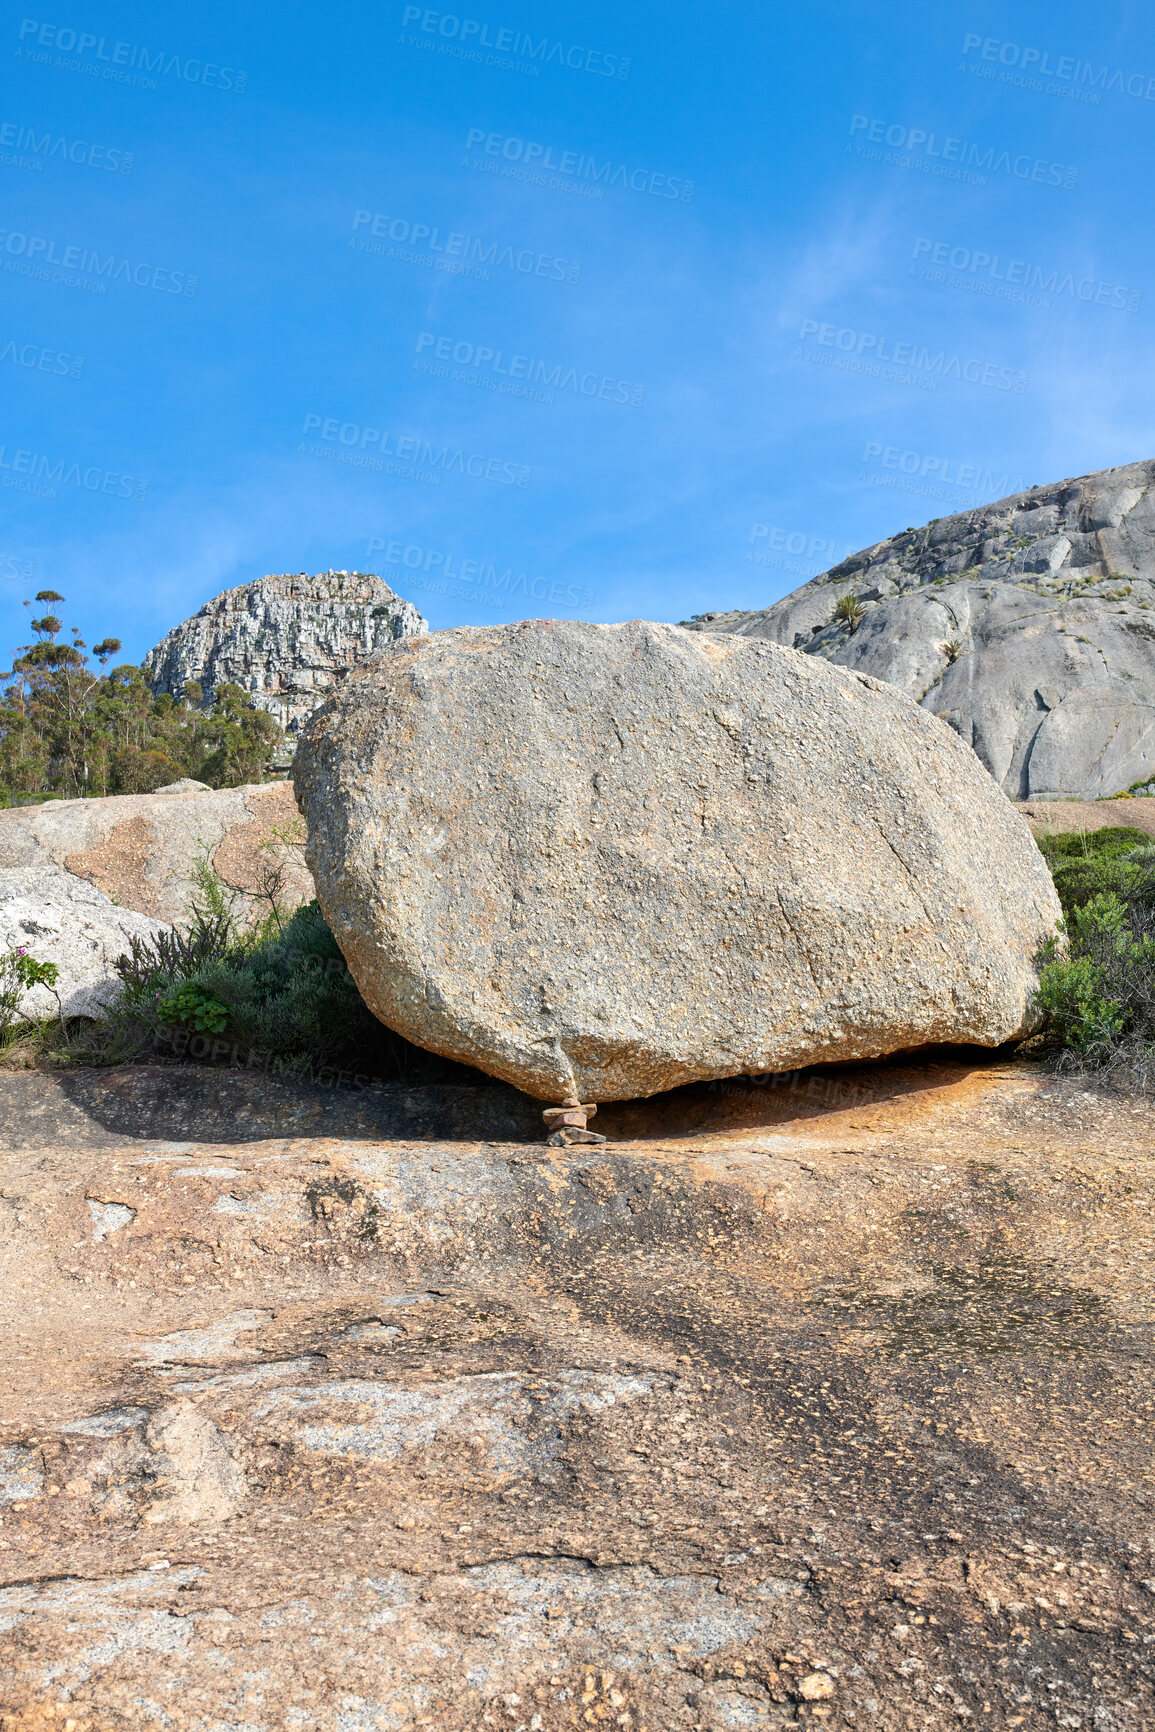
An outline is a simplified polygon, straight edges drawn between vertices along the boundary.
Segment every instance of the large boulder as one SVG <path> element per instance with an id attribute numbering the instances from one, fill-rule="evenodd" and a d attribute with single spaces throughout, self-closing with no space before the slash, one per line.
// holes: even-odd
<path id="1" fill-rule="evenodd" d="M 1032 1027 L 1033 957 L 1060 914 L 1050 877 L 1026 826 L 956 734 L 890 686 L 755 639 L 691 634 L 671 625 L 531 622 L 409 639 L 349 679 L 305 728 L 294 771 L 320 904 L 366 1001 L 382 1021 L 421 1046 L 479 1067 L 545 1100 L 643 1097 L 689 1081 L 873 1056 L 937 1041 L 1000 1045 Z"/>
<path id="2" fill-rule="evenodd" d="M 118 997 L 122 986 L 114 970 L 117 957 L 129 951 L 133 936 L 146 939 L 169 929 L 164 923 L 119 906 L 93 885 L 65 871 L 41 865 L 34 869 L 0 869 L 0 954 L 23 948 L 37 961 L 55 963 L 58 973 L 54 989 L 41 985 L 25 990 L 17 1007 L 20 1016 L 42 1018 L 62 1014 L 67 1017 L 99 1017 Z"/>
<path id="3" fill-rule="evenodd" d="M 255 919 L 270 906 L 261 896 L 262 874 L 269 865 L 283 869 L 282 900 L 291 907 L 312 898 L 312 883 L 301 857 L 303 828 L 291 785 L 284 781 L 214 791 L 187 779 L 151 794 L 57 801 L 0 811 L 0 868 L 64 870 L 96 887 L 120 906 L 171 924 L 187 920 L 192 870 L 198 859 L 206 861 L 227 887 L 237 893 L 236 912 L 242 921 Z"/>
<path id="4" fill-rule="evenodd" d="M 1040 487 L 900 533 L 860 552 L 763 610 L 704 614 L 686 624 L 692 629 L 766 638 L 889 681 L 954 727 L 1013 800 L 1100 799 L 1155 780 L 1155 461 L 1148 460 Z M 839 618 L 835 607 L 844 594 L 856 597 L 862 618 Z"/>

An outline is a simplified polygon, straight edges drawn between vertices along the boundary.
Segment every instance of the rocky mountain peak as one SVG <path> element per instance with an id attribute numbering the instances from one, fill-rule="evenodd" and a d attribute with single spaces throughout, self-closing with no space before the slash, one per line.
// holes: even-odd
<path id="1" fill-rule="evenodd" d="M 429 626 L 418 610 L 374 574 L 331 570 L 321 573 L 275 574 L 222 592 L 170 633 L 145 657 L 143 667 L 154 692 L 183 697 L 191 680 L 199 683 L 207 703 L 223 683 L 237 684 L 293 734 L 350 668 L 373 657 L 397 639 L 424 634 Z"/>
<path id="2" fill-rule="evenodd" d="M 1029 489 L 997 502 L 906 530 L 857 553 L 763 610 L 708 613 L 686 622 L 690 629 L 762 637 L 887 680 L 956 728 L 1011 798 L 1097 798 L 1147 786 L 1155 776 L 1155 459 Z"/>

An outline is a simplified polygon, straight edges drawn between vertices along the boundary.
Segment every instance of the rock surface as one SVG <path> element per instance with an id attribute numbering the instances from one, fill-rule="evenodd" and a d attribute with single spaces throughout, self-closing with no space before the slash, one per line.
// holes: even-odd
<path id="1" fill-rule="evenodd" d="M 171 924 L 186 919 L 191 868 L 198 857 L 207 857 L 220 877 L 238 893 L 238 913 L 244 920 L 269 909 L 259 898 L 261 870 L 271 862 L 285 867 L 284 900 L 290 907 L 313 897 L 312 881 L 302 860 L 303 827 L 290 783 L 279 781 L 230 789 L 200 791 L 204 785 L 177 783 L 169 792 L 62 801 L 0 811 L 0 869 L 62 870 L 97 887 L 121 907 Z"/>
<path id="2" fill-rule="evenodd" d="M 115 960 L 129 949 L 132 936 L 147 938 L 167 929 L 164 923 L 116 904 L 100 889 L 71 873 L 41 864 L 32 869 L 0 869 L 0 953 L 23 947 L 38 961 L 55 963 L 59 973 L 54 989 L 40 985 L 25 991 L 16 1009 L 25 1017 L 42 1018 L 56 1015 L 98 1017 L 119 994 L 119 982 L 114 971 Z"/>
<path id="3" fill-rule="evenodd" d="M 854 555 L 763 611 L 706 614 L 686 624 L 692 629 L 766 638 L 891 682 L 954 727 L 1012 799 L 1100 798 L 1155 778 L 1155 461 L 1148 460 L 1041 487 L 902 533 Z M 836 600 L 846 593 L 858 597 L 864 616 L 854 628 L 834 618 Z"/>
<path id="4" fill-rule="evenodd" d="M 331 570 L 317 575 L 276 575 L 222 592 L 169 634 L 143 659 L 144 672 L 154 691 L 182 698 L 189 680 L 200 681 L 207 702 L 221 684 L 228 682 L 240 686 L 257 706 L 268 710 L 293 737 L 301 724 L 350 668 L 370 658 L 399 638 L 426 633 L 428 626 L 416 608 L 374 575 Z"/>
<path id="5" fill-rule="evenodd" d="M 1102 828 L 1134 828 L 1155 837 L 1155 797 L 1135 797 L 1124 800 L 1105 800 L 1093 803 L 1070 800 L 1026 804 L 1018 808 L 1036 834 L 1046 831 L 1065 833 L 1093 832 Z"/>
<path id="6" fill-rule="evenodd" d="M 760 641 L 690 634 L 670 625 L 532 622 L 411 639 L 352 676 L 305 729 L 295 768 L 319 900 L 365 1000 L 382 1021 L 421 1046 L 479 1067 L 542 1099 L 612 1100 L 651 1094 L 692 1080 L 879 1054 L 934 1041 L 1000 1045 L 1030 1027 L 1034 953 L 1060 912 L 1049 875 L 1023 823 L 957 736 L 889 686 Z"/>
<path id="7" fill-rule="evenodd" d="M 460 1112 L 461 1090 L 319 1090 L 246 1071 L 133 1067 L 98 1072 L 0 1073 L 0 1723 L 6 1732 L 415 1732 L 576 1732 L 781 1732 L 785 1728 L 958 1732 L 960 1727 L 1141 1732 L 1155 1724 L 1149 1635 L 1153 1600 L 1150 1296 L 1155 1259 L 1155 1143 L 1150 1106 L 1029 1065 L 938 1060 L 698 1088 L 604 1112 L 606 1149 L 550 1150 Z M 90 1200 L 121 1208 L 124 1226 L 97 1236 Z"/>

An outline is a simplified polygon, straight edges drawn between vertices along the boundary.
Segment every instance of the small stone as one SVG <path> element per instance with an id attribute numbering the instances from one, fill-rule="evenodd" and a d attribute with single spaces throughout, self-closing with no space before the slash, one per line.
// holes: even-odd
<path id="1" fill-rule="evenodd" d="M 812 1702 L 828 1700 L 834 1696 L 835 1688 L 833 1680 L 826 1674 L 819 1672 L 814 1672 L 802 1678 L 798 1685 L 798 1692 L 803 1701 Z"/>

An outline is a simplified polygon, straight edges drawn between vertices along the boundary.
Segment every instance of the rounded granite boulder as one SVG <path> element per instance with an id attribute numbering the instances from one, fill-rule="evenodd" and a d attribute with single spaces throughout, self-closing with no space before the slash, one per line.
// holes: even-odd
<path id="1" fill-rule="evenodd" d="M 1047 869 L 1026 825 L 956 733 L 889 685 L 759 639 L 713 635 L 645 622 L 609 625 L 536 620 L 408 638 L 350 676 L 307 725 L 293 771 L 320 903 L 368 1005 L 383 1022 L 423 1047 L 478 1067 L 544 1100 L 635 1098 L 697 1080 L 877 1056 L 933 1042 L 1003 1044 L 1033 1027 L 1034 957 L 1061 912 Z"/>

